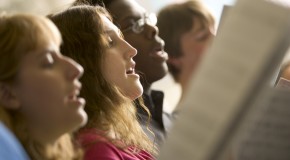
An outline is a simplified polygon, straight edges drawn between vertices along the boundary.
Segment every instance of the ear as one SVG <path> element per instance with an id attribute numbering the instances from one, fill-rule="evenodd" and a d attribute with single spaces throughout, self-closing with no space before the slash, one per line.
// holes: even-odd
<path id="1" fill-rule="evenodd" d="M 181 68 L 182 64 L 180 58 L 169 57 L 169 60 L 168 58 L 167 63 L 179 69 Z"/>
<path id="2" fill-rule="evenodd" d="M 14 93 L 13 87 L 7 84 L 0 83 L 0 104 L 2 104 L 4 108 L 16 110 L 16 109 L 20 108 L 20 103 L 16 96 L 15 91 Z"/>

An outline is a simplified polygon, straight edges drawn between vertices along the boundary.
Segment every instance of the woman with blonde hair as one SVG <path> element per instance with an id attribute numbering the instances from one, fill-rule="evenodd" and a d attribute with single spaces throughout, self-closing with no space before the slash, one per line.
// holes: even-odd
<path id="1" fill-rule="evenodd" d="M 62 53 L 74 59 L 84 67 L 85 72 L 81 80 L 83 87 L 81 94 L 87 101 L 85 108 L 89 118 L 86 126 L 80 130 L 78 137 L 83 147 L 85 147 L 85 160 L 93 159 L 104 160 L 110 159 L 115 160 L 149 160 L 153 159 L 152 153 L 154 153 L 155 149 L 153 144 L 144 133 L 137 120 L 136 113 L 136 108 L 132 102 L 142 95 L 143 89 L 139 80 L 139 75 L 135 73 L 135 63 L 132 58 L 137 54 L 135 49 L 124 40 L 120 31 L 111 21 L 109 14 L 102 7 L 82 6 L 76 6 L 57 14 L 49 16 L 57 26 L 63 35 L 64 43 L 61 48 Z"/>
<path id="2" fill-rule="evenodd" d="M 17 137 L 32 160 L 69 160 L 82 159 L 82 153 L 73 144 L 69 134 L 85 124 L 87 120 L 87 116 L 83 109 L 85 102 L 83 98 L 78 97 L 81 87 L 79 80 L 83 72 L 83 68 L 71 59 L 62 55 L 59 51 L 59 48 L 62 40 L 59 31 L 51 21 L 44 17 L 26 14 L 16 14 L 12 15 L 6 14 L 1 14 L 0 17 L 0 106 L 0 119 Z"/>

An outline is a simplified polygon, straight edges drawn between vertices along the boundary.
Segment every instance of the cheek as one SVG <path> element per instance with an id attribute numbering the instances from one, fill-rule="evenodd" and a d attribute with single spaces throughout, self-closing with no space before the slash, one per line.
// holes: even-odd
<path id="1" fill-rule="evenodd" d="M 196 43 L 187 43 L 183 45 L 182 49 L 183 53 L 187 54 L 188 55 L 194 55 L 198 56 L 202 54 L 203 54 L 204 51 L 206 47 L 206 44 L 204 43 L 200 44 Z"/>
<path id="2" fill-rule="evenodd" d="M 108 53 L 106 58 L 105 59 L 103 67 L 103 73 L 104 77 L 109 83 L 117 85 L 119 87 L 120 87 L 119 85 L 124 81 L 125 75 L 125 65 L 123 64 L 123 60 L 121 55 L 119 54 L 121 53 Z"/>
<path id="3" fill-rule="evenodd" d="M 41 121 L 43 122 L 48 121 L 60 112 L 61 108 L 64 104 L 63 87 L 61 84 L 61 82 L 57 83 L 53 81 L 48 81 L 42 80 L 44 81 L 35 82 L 31 81 L 23 86 L 23 91 L 21 97 L 21 103 L 24 114 L 27 115 L 30 120 L 37 121 Z"/>
<path id="4" fill-rule="evenodd" d="M 120 73 L 124 72 L 122 71 L 123 67 L 118 65 L 117 63 L 113 62 L 112 62 L 108 65 L 106 65 L 102 68 L 104 68 L 103 73 L 104 77 L 109 83 L 114 84 L 118 86 L 122 80 L 124 76 Z"/>

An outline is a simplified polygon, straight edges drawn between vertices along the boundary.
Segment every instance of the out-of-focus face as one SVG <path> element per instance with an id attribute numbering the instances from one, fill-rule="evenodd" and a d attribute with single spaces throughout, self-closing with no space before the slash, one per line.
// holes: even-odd
<path id="1" fill-rule="evenodd" d="M 145 9 L 138 4 L 135 0 L 117 0 L 119 1 L 114 1 L 108 6 L 107 6 L 114 17 L 114 21 L 116 21 L 120 27 L 126 41 L 135 48 L 137 49 L 138 55 L 134 59 L 136 62 L 136 70 L 146 77 L 146 81 L 150 84 L 164 77 L 168 71 L 166 61 L 168 57 L 167 53 L 163 51 L 164 46 L 164 42 L 158 35 L 158 30 L 156 26 L 156 17 L 147 15 Z"/>
<path id="2" fill-rule="evenodd" d="M 20 66 L 13 89 L 17 98 L 19 105 L 19 110 L 27 120 L 28 126 L 32 132 L 40 134 L 44 132 L 47 137 L 42 137 L 45 138 L 52 137 L 56 138 L 61 135 L 67 132 L 70 132 L 80 127 L 86 123 L 87 119 L 87 115 L 83 109 L 85 102 L 83 98 L 78 97 L 81 87 L 79 80 L 83 72 L 83 68 L 71 59 L 62 55 L 59 51 L 60 45 L 51 38 L 47 37 L 47 40 L 42 45 L 37 47 L 37 49 L 26 54 L 21 61 Z"/>
<path id="3" fill-rule="evenodd" d="M 133 57 L 136 56 L 137 52 L 134 48 L 127 43 L 121 36 L 121 32 L 109 19 L 104 16 L 102 16 L 103 21 L 105 26 L 105 30 L 107 34 L 108 38 L 109 45 L 105 52 L 104 64 L 103 69 L 104 69 L 103 74 L 105 78 L 108 82 L 117 86 L 123 94 L 133 100 L 141 96 L 143 92 L 142 86 L 139 80 L 139 75 L 135 73 L 135 62 L 133 61 Z"/>
<path id="4" fill-rule="evenodd" d="M 208 48 L 209 44 L 209 43 L 213 37 L 213 32 L 211 28 L 206 28 L 202 27 L 201 22 L 195 19 L 193 27 L 187 32 L 182 35 L 181 36 L 180 41 L 181 51 L 183 55 L 180 57 L 176 58 L 179 62 L 178 61 L 179 66 L 178 67 L 181 72 L 178 78 L 178 82 L 187 84 L 191 76 L 195 71 L 203 55 L 204 51 Z"/>
<path id="5" fill-rule="evenodd" d="M 286 79 L 289 80 L 290 80 L 290 65 L 287 65 L 281 74 L 281 77 Z"/>

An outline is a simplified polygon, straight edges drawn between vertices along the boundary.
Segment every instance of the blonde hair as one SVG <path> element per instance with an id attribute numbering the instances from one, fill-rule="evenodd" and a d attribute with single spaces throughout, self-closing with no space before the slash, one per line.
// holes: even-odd
<path id="1" fill-rule="evenodd" d="M 0 83 L 9 85 L 13 85 L 17 78 L 20 62 L 25 55 L 29 52 L 38 49 L 39 46 L 47 41 L 48 37 L 58 43 L 61 43 L 61 36 L 57 28 L 47 18 L 28 14 L 18 14 L 10 15 L 2 13 L 0 16 L 0 66 Z M 8 109 L 4 106 L 0 106 L 0 120 L 4 122 L 8 128 L 12 130 L 20 141 L 29 155 L 31 159 L 39 160 L 40 159 L 47 160 L 80 159 L 82 153 L 72 145 L 71 137 L 68 133 L 63 135 L 56 141 L 55 145 L 42 144 L 34 140 L 32 136 L 27 133 L 26 121 L 22 114 L 17 110 Z"/>
<path id="2" fill-rule="evenodd" d="M 153 143 L 148 138 L 140 126 L 136 114 L 136 108 L 131 99 L 129 99 L 123 95 L 117 87 L 110 84 L 104 79 L 102 64 L 104 59 L 105 51 L 108 44 L 101 17 L 102 14 L 111 19 L 105 8 L 81 5 L 83 6 L 78 6 L 72 7 L 65 11 L 54 15 L 50 15 L 50 19 L 54 22 L 61 32 L 63 36 L 64 43 L 60 49 L 63 54 L 72 58 L 83 66 L 85 71 L 81 79 L 80 79 L 83 85 L 80 95 L 86 99 L 86 103 L 85 110 L 88 115 L 88 122 L 85 128 L 95 128 L 98 130 L 105 131 L 104 136 L 112 142 L 116 146 L 122 149 L 132 146 L 154 153 L 155 153 L 155 148 Z M 125 145 L 116 142 L 121 140 Z M 115 138 L 110 135 L 113 133 Z"/>

